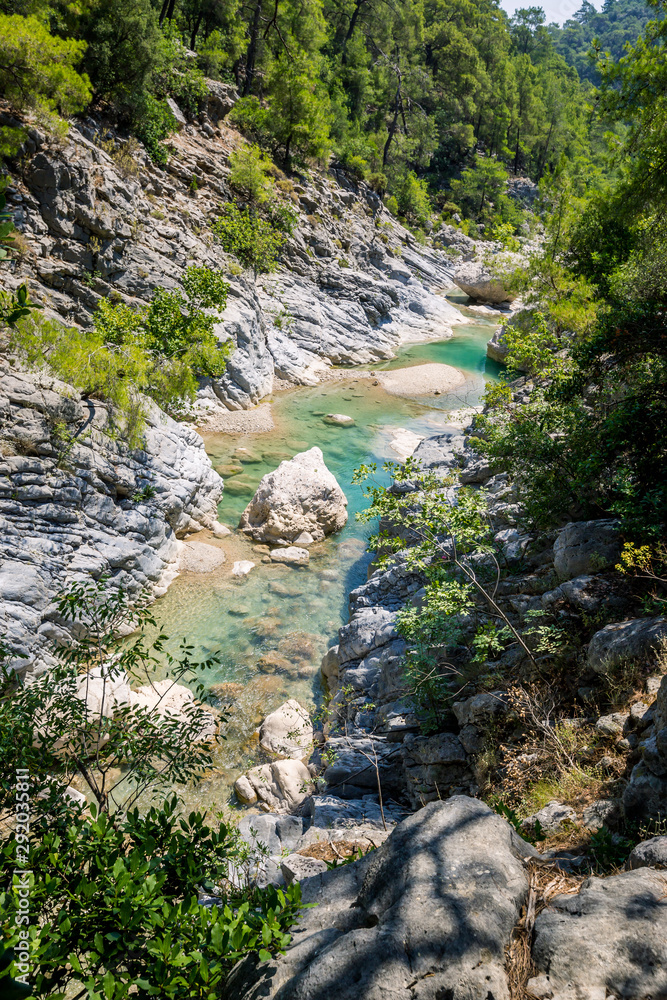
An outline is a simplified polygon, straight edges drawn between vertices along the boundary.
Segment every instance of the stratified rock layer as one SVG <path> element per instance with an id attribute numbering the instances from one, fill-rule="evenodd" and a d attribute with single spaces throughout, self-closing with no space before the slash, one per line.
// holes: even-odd
<path id="1" fill-rule="evenodd" d="M 13 653 L 13 667 L 39 672 L 53 661 L 47 646 L 51 640 L 67 640 L 68 634 L 53 604 L 56 594 L 73 582 L 108 575 L 112 586 L 121 586 L 133 599 L 142 592 L 159 596 L 176 573 L 180 536 L 215 524 L 222 482 L 212 468 L 200 437 L 189 427 L 171 420 L 155 407 L 150 408 L 143 448 L 129 449 L 113 431 L 105 404 L 81 399 L 72 388 L 52 379 L 0 368 L 0 436 L 3 453 L 0 463 L 0 628 Z"/>

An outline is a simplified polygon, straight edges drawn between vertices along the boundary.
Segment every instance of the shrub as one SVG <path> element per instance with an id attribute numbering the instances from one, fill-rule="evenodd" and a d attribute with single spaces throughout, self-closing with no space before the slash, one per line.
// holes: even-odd
<path id="1" fill-rule="evenodd" d="M 86 46 L 84 42 L 53 36 L 42 21 L 35 16 L 5 15 L 0 13 L 0 93 L 16 107 L 33 107 L 70 115 L 82 110 L 90 102 L 91 92 L 88 76 L 79 74 L 75 68 L 82 59 Z"/>
<path id="2" fill-rule="evenodd" d="M 414 172 L 408 171 L 400 180 L 394 188 L 394 193 L 397 203 L 398 213 L 411 223 L 423 227 L 430 217 L 432 210 L 426 182 L 417 178 Z"/>
<path id="3" fill-rule="evenodd" d="M 177 122 L 165 100 L 160 101 L 146 93 L 138 104 L 134 114 L 133 125 L 133 130 L 137 138 L 142 141 L 153 161 L 159 166 L 165 167 L 169 156 L 169 149 L 164 143 L 165 139 L 177 129 Z"/>
<path id="4" fill-rule="evenodd" d="M 268 175 L 272 165 L 271 161 L 260 149 L 256 144 L 242 147 L 233 151 L 230 157 L 230 163 L 231 169 L 229 177 L 229 184 L 243 195 L 247 200 L 259 204 L 266 202 L 270 197 L 274 184 L 273 179 Z"/>
<path id="5" fill-rule="evenodd" d="M 231 345 L 220 343 L 212 332 L 217 318 L 204 311 L 211 308 L 224 309 L 228 287 L 220 275 L 204 267 L 188 268 L 184 280 L 185 297 L 179 292 L 158 291 L 147 308 L 135 310 L 124 304 L 102 299 L 94 316 L 93 330 L 67 328 L 55 322 L 31 318 L 23 319 L 4 335 L 5 348 L 34 369 L 44 368 L 83 393 L 109 402 L 118 429 L 134 447 L 140 443 L 145 414 L 142 394 L 151 397 L 166 411 L 178 418 L 195 399 L 200 375 L 218 376 L 223 373 Z"/>
<path id="6" fill-rule="evenodd" d="M 276 206 L 268 219 L 247 208 L 241 209 L 233 202 L 224 206 L 223 214 L 213 223 L 212 231 L 222 245 L 224 250 L 236 257 L 245 268 L 252 268 L 255 278 L 260 273 L 267 273 L 274 270 L 280 252 L 286 241 L 290 231 L 290 215 L 292 220 L 297 216 L 286 206 Z"/>

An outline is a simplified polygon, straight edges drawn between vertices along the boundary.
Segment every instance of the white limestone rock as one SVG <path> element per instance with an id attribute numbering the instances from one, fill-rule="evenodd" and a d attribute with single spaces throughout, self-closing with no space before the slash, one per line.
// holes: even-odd
<path id="1" fill-rule="evenodd" d="M 259 542 L 292 542 L 305 530 L 316 541 L 321 541 L 325 536 L 341 529 L 347 521 L 347 499 L 332 473 L 326 467 L 321 450 L 316 446 L 281 463 L 275 471 L 263 477 L 255 495 L 242 514 L 240 528 Z"/>
<path id="2" fill-rule="evenodd" d="M 269 764 L 257 766 L 238 778 L 235 783 L 235 790 L 238 797 L 244 803 L 252 804 L 259 802 L 260 807 L 265 811 L 283 814 L 293 813 L 313 791 L 313 782 L 309 770 L 300 760 L 286 759 Z"/>
<path id="3" fill-rule="evenodd" d="M 290 546 L 276 549 L 271 552 L 271 562 L 302 566 L 309 564 L 309 553 L 307 549 L 295 546 Z"/>
<path id="4" fill-rule="evenodd" d="M 282 758 L 302 759 L 308 755 L 313 741 L 313 727 L 307 711 L 294 699 L 290 699 L 265 718 L 260 728 L 260 747 L 271 755 Z"/>

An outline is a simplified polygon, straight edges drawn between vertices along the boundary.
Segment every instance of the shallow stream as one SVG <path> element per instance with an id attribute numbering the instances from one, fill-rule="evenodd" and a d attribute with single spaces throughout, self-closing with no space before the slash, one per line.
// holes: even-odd
<path id="1" fill-rule="evenodd" d="M 218 655 L 221 664 L 204 679 L 229 720 L 223 728 L 226 738 L 217 751 L 216 769 L 186 795 L 189 806 L 223 809 L 229 801 L 232 783 L 242 769 L 262 761 L 253 733 L 265 715 L 291 696 L 312 710 L 321 699 L 318 676 L 321 657 L 347 619 L 349 592 L 366 580 L 369 558 L 365 551 L 370 526 L 359 523 L 354 515 L 365 506 L 361 487 L 350 485 L 354 469 L 362 463 L 397 459 L 390 445 L 398 427 L 425 436 L 438 433 L 448 421 L 444 412 L 478 404 L 485 382 L 496 378 L 500 367 L 486 358 L 485 350 L 494 322 L 471 315 L 471 323 L 456 327 L 452 339 L 403 346 L 392 361 L 363 368 L 365 372 L 437 361 L 463 370 L 467 382 L 452 392 L 415 400 L 390 395 L 360 370 L 349 369 L 349 377 L 313 387 L 297 387 L 274 395 L 272 406 L 275 428 L 268 433 L 206 435 L 205 444 L 213 464 L 223 474 L 225 488 L 218 519 L 233 529 L 262 477 L 295 454 L 317 444 L 348 498 L 348 524 L 339 534 L 311 547 L 309 567 L 297 568 L 261 562 L 266 552 L 237 532 L 221 540 L 201 535 L 197 539 L 223 547 L 228 561 L 210 574 L 183 573 L 154 608 L 161 627 L 172 637 L 172 650 L 184 636 L 194 647 L 195 655 Z M 251 559 L 257 566 L 241 580 L 230 575 L 234 560 Z M 355 426 L 343 427 L 324 423 L 324 413 L 344 413 L 354 418 Z M 264 663 L 261 657 L 273 653 Z"/>

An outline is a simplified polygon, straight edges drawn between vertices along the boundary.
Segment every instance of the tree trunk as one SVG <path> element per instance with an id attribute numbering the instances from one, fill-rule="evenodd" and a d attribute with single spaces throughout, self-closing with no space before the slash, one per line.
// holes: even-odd
<path id="1" fill-rule="evenodd" d="M 195 51 L 196 38 L 200 28 L 203 17 L 203 12 L 200 12 L 196 19 L 195 24 L 192 31 L 190 43 L 190 48 Z"/>
<path id="2" fill-rule="evenodd" d="M 244 97 L 248 95 L 251 89 L 254 77 L 256 57 L 262 7 L 262 0 L 258 0 L 254 13 L 249 44 L 246 57 L 246 72 L 244 85 L 242 95 Z"/>
<path id="3" fill-rule="evenodd" d="M 389 149 L 397 127 L 399 115 L 402 103 L 401 96 L 401 77 L 399 72 L 398 79 L 398 84 L 395 97 L 394 110 L 394 115 L 392 123 L 389 129 L 388 136 L 384 147 L 382 164 L 384 169 L 388 160 Z"/>
<path id="4" fill-rule="evenodd" d="M 352 36 L 356 27 L 357 21 L 360 14 L 363 3 L 363 0 L 357 0 L 357 2 L 351 18 L 343 44 L 342 51 L 342 64 L 346 65 L 346 47 Z"/>

